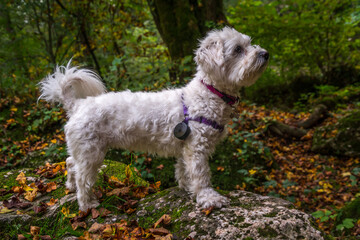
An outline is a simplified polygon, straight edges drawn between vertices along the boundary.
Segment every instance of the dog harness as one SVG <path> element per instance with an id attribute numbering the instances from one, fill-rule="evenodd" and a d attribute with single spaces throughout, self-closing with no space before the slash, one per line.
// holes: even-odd
<path id="1" fill-rule="evenodd" d="M 191 131 L 189 125 L 188 127 L 188 122 L 190 121 L 194 121 L 213 127 L 213 128 L 219 130 L 221 133 L 224 129 L 224 126 L 219 124 L 215 121 L 206 118 L 201 116 L 199 117 L 192 118 L 189 116 L 188 109 L 184 102 L 184 98 L 182 93 L 181 97 L 181 101 L 183 106 L 183 111 L 185 118 L 181 123 L 177 124 L 174 130 L 174 136 L 181 140 L 185 140 L 188 135 L 189 135 Z M 211 85 L 206 84 L 202 79 L 201 83 L 205 85 L 209 90 L 218 96 L 225 101 L 228 105 L 232 105 L 236 103 L 238 100 L 238 98 L 221 92 L 219 91 Z"/>

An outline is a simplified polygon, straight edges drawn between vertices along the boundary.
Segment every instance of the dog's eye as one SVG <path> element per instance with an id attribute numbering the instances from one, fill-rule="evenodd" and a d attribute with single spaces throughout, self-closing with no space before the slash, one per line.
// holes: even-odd
<path id="1" fill-rule="evenodd" d="M 238 54 L 242 53 L 242 47 L 241 46 L 237 46 L 234 51 L 236 51 L 234 52 Z"/>

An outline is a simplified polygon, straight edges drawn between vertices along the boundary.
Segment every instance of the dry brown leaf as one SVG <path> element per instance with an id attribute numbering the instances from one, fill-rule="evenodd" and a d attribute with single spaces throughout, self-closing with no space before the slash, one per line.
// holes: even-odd
<path id="1" fill-rule="evenodd" d="M 119 196 L 121 191 L 120 190 L 122 189 L 118 188 L 116 188 L 111 191 L 105 194 L 108 196 L 110 196 L 114 195 Z"/>
<path id="2" fill-rule="evenodd" d="M 18 240 L 26 240 L 27 238 L 22 234 L 18 234 Z"/>
<path id="3" fill-rule="evenodd" d="M 34 190 L 30 192 L 30 191 L 25 193 L 24 196 L 25 199 L 31 202 L 33 202 L 37 195 L 37 190 L 39 189 L 35 188 Z"/>
<path id="4" fill-rule="evenodd" d="M 130 208 L 125 211 L 127 214 L 131 214 L 136 211 L 136 207 L 135 209 L 131 208 Z"/>
<path id="5" fill-rule="evenodd" d="M 57 189 L 56 183 L 54 182 L 49 182 L 46 186 L 46 192 L 50 192 Z"/>
<path id="6" fill-rule="evenodd" d="M 100 214 L 98 210 L 94 208 L 92 209 L 91 210 L 92 218 L 95 219 L 98 217 L 99 217 Z"/>
<path id="7" fill-rule="evenodd" d="M 89 232 L 87 231 L 86 230 L 83 234 L 83 236 L 81 236 L 77 239 L 80 240 L 93 240 L 93 238 L 91 237 Z"/>
<path id="8" fill-rule="evenodd" d="M 163 236 L 158 240 L 172 240 L 173 239 L 173 235 L 169 233 L 170 234 L 165 235 L 167 236 Z"/>
<path id="9" fill-rule="evenodd" d="M 105 228 L 102 232 L 102 236 L 105 238 L 106 237 L 110 237 L 112 236 L 114 231 L 111 225 L 107 224 L 106 226 L 105 224 Z"/>
<path id="10" fill-rule="evenodd" d="M 96 222 L 89 228 L 88 232 L 90 233 L 94 233 L 100 231 L 104 229 L 104 224 L 100 224 Z"/>
<path id="11" fill-rule="evenodd" d="M 166 235 L 170 233 L 168 230 L 162 227 L 158 228 L 149 228 L 149 231 L 152 233 L 156 235 Z"/>
<path id="12" fill-rule="evenodd" d="M 49 202 L 45 204 L 49 205 L 47 206 L 51 206 L 55 205 L 55 203 L 59 200 L 57 199 L 51 198 Z"/>
<path id="13" fill-rule="evenodd" d="M 34 236 L 38 235 L 40 231 L 40 227 L 35 226 L 31 226 L 30 229 L 30 233 L 33 237 Z"/>
<path id="14" fill-rule="evenodd" d="M 21 187 L 17 186 L 13 186 L 11 190 L 12 190 L 12 192 L 16 193 L 20 193 L 20 194 L 24 192 L 25 190 Z"/>
<path id="15" fill-rule="evenodd" d="M 40 239 L 43 240 L 51 240 L 52 239 L 51 236 L 47 235 L 40 236 Z"/>
<path id="16" fill-rule="evenodd" d="M 163 214 L 165 215 L 161 215 L 163 216 L 159 218 L 161 219 L 158 219 L 156 223 L 154 224 L 154 228 L 156 228 L 159 224 L 163 223 L 164 225 L 168 225 L 171 221 L 171 216 L 167 214 Z"/>
<path id="17" fill-rule="evenodd" d="M 85 222 L 73 222 L 71 225 L 73 229 L 74 230 L 75 230 L 79 227 L 86 229 L 86 227 L 87 227 Z"/>
<path id="18" fill-rule="evenodd" d="M 99 211 L 101 217 L 105 217 L 112 212 L 104 208 L 100 208 Z"/>
<path id="19" fill-rule="evenodd" d="M 211 213 L 214 208 L 212 205 L 211 207 L 203 209 L 202 212 L 205 213 L 206 217 L 207 216 Z"/>

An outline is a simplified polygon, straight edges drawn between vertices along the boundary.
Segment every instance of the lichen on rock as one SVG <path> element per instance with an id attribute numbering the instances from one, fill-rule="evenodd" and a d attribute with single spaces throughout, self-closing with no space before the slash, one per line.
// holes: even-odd
<path id="1" fill-rule="evenodd" d="M 271 239 L 323 239 L 322 233 L 311 225 L 312 217 L 307 214 L 295 209 L 291 203 L 278 198 L 263 196 L 248 192 L 242 191 L 232 191 L 227 195 L 231 200 L 230 205 L 219 209 L 215 209 L 207 216 L 188 195 L 187 193 L 176 187 L 166 190 L 166 195 L 162 192 L 149 196 L 141 201 L 137 209 L 137 221 L 141 224 L 146 224 L 146 222 L 153 222 L 152 219 L 156 219 L 163 214 L 169 214 L 172 218 L 172 224 L 169 230 L 179 239 L 184 239 L 189 236 L 196 239 Z"/>

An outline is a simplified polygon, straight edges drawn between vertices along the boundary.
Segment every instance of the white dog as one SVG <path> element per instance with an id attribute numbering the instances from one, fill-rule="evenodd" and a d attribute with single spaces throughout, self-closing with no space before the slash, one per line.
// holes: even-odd
<path id="1" fill-rule="evenodd" d="M 230 121 L 230 115 L 234 108 L 233 104 L 237 102 L 237 96 L 241 87 L 253 84 L 266 68 L 269 57 L 268 52 L 256 45 L 251 45 L 251 40 L 249 36 L 242 34 L 231 28 L 225 27 L 224 29 L 211 31 L 201 42 L 196 52 L 195 60 L 197 64 L 197 72 L 193 80 L 184 87 L 179 89 L 164 90 L 160 92 L 132 92 L 128 91 L 107 93 L 102 82 L 96 74 L 90 70 L 67 66 L 57 67 L 55 73 L 50 75 L 41 82 L 41 98 L 51 102 L 61 102 L 69 118 L 65 128 L 65 132 L 69 156 L 66 161 L 68 170 L 67 188 L 73 191 L 77 190 L 77 197 L 80 210 L 86 210 L 98 206 L 98 202 L 92 191 L 99 168 L 102 164 L 106 151 L 110 148 L 118 148 L 155 153 L 160 156 L 173 156 L 177 158 L 175 175 L 179 186 L 192 194 L 200 206 L 206 208 L 211 206 L 220 207 L 228 203 L 228 199 L 215 191 L 211 186 L 208 158 L 213 152 L 217 143 L 227 134 L 223 127 Z"/>

